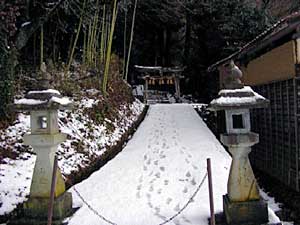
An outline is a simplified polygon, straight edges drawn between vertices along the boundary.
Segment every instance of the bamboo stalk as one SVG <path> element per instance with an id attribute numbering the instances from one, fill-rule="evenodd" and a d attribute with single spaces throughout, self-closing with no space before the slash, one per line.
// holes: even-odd
<path id="1" fill-rule="evenodd" d="M 40 41 L 40 69 L 42 65 L 44 60 L 44 32 L 43 25 L 41 26 Z"/>
<path id="2" fill-rule="evenodd" d="M 124 0 L 125 9 L 124 22 L 124 41 L 123 46 L 124 50 L 123 53 L 123 78 L 125 77 L 126 59 L 126 54 L 127 54 L 126 50 L 127 44 L 126 46 L 127 40 L 127 2 L 128 1 Z"/>
<path id="3" fill-rule="evenodd" d="M 104 59 L 104 42 L 106 27 L 105 19 L 106 17 L 106 6 L 104 3 L 103 10 L 102 25 L 101 37 L 100 50 L 100 66 L 103 63 Z"/>
<path id="4" fill-rule="evenodd" d="M 67 66 L 65 70 L 65 74 L 69 71 L 71 64 L 72 63 L 75 50 L 79 36 L 82 25 L 84 13 L 86 4 L 86 0 L 84 0 L 82 9 L 80 18 L 77 30 L 75 39 L 73 45 L 69 59 Z"/>
<path id="5" fill-rule="evenodd" d="M 139 0 L 135 0 L 135 2 L 133 16 L 131 29 L 131 33 L 129 46 L 127 60 L 125 75 L 124 79 L 127 81 L 128 77 L 128 72 L 130 59 L 132 46 L 134 31 L 135 23 L 136 15 L 137 1 Z"/>
<path id="6" fill-rule="evenodd" d="M 111 51 L 113 38 L 115 26 L 117 15 L 117 11 L 118 9 L 117 4 L 117 0 L 114 0 L 113 15 L 111 23 L 110 33 L 109 38 L 108 44 L 106 57 L 105 68 L 103 79 L 102 90 L 105 97 L 107 94 L 107 88 L 108 76 L 110 65 L 111 55 Z"/>

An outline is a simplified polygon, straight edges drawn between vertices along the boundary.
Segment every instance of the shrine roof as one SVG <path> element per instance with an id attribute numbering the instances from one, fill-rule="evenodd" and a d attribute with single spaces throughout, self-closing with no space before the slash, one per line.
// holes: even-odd
<path id="1" fill-rule="evenodd" d="M 173 74 L 181 73 L 183 72 L 185 68 L 183 67 L 168 67 L 154 66 L 156 67 L 150 66 L 142 66 L 136 65 L 134 66 L 136 70 L 136 71 L 144 73 L 157 73 L 157 72 L 161 74 L 166 73 L 175 73 Z"/>

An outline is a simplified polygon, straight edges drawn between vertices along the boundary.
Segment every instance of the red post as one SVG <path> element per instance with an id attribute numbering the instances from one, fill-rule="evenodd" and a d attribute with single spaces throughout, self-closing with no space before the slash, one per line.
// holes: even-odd
<path id="1" fill-rule="evenodd" d="M 48 220 L 47 225 L 51 225 L 52 224 L 53 210 L 54 200 L 55 196 L 56 180 L 57 169 L 58 165 L 57 161 L 57 157 L 55 156 L 54 160 L 53 171 L 52 178 L 51 189 L 49 202 L 48 209 Z"/>
<path id="2" fill-rule="evenodd" d="M 210 158 L 207 158 L 207 169 L 208 177 L 209 193 L 210 209 L 211 218 L 210 223 L 210 225 L 215 225 L 215 221 L 214 206 L 213 192 L 212 177 L 211 162 Z"/>

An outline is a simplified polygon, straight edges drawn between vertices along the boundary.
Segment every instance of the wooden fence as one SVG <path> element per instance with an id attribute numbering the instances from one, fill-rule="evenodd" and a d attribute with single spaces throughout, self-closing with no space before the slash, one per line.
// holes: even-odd
<path id="1" fill-rule="evenodd" d="M 285 184 L 294 190 L 299 191 L 299 153 L 300 105 L 300 78 L 294 78 L 288 80 L 271 83 L 253 87 L 254 90 L 265 97 L 270 100 L 270 107 L 265 109 L 255 109 L 251 111 L 252 130 L 260 134 L 260 140 L 259 144 L 255 145 L 250 156 L 251 161 L 254 166 Z"/>

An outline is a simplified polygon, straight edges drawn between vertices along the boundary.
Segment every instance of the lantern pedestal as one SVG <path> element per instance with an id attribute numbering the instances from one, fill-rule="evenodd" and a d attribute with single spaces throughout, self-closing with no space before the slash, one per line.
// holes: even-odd
<path id="1" fill-rule="evenodd" d="M 257 225 L 263 224 L 268 222 L 268 214 L 267 203 L 261 199 L 257 200 L 250 201 L 234 202 L 230 201 L 228 195 L 224 195 L 223 198 L 223 203 L 224 213 L 226 218 L 226 222 L 230 225 L 250 224 Z"/>
<path id="2" fill-rule="evenodd" d="M 9 222 L 8 225 L 43 225 L 47 224 L 48 209 L 49 199 L 46 198 L 30 197 L 28 201 L 23 205 L 22 213 L 19 214 L 20 219 L 16 218 Z M 72 208 L 72 193 L 66 192 L 54 199 L 53 210 L 53 214 L 52 225 L 61 225 L 64 219 L 72 214 L 74 210 Z"/>
<path id="3" fill-rule="evenodd" d="M 247 134 L 221 134 L 221 141 L 228 149 L 232 156 L 232 160 L 228 182 L 228 194 L 223 197 L 223 206 L 226 220 L 229 225 L 244 224 L 262 224 L 268 222 L 268 212 L 267 205 L 260 197 L 258 187 L 248 156 L 251 151 L 251 146 L 259 142 L 259 135 L 255 133 L 251 132 Z"/>

